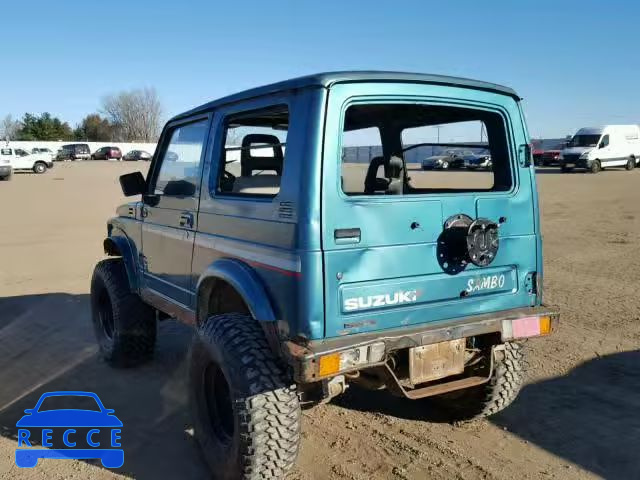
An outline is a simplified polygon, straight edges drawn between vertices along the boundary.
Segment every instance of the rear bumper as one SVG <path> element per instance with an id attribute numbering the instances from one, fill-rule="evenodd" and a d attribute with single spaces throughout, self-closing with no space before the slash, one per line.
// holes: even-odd
<path id="1" fill-rule="evenodd" d="M 452 340 L 499 332 L 502 342 L 539 336 L 533 331 L 520 328 L 522 322 L 531 319 L 549 318 L 551 333 L 557 328 L 560 314 L 544 307 L 527 307 L 462 318 L 443 321 L 412 328 L 401 328 L 376 332 L 351 335 L 323 340 L 308 342 L 304 345 L 288 341 L 284 345 L 284 355 L 294 371 L 294 380 L 301 383 L 314 382 L 334 375 L 322 375 L 319 370 L 320 358 L 329 355 L 356 351 L 353 355 L 360 356 L 362 361 L 353 367 L 340 370 L 338 374 L 384 364 L 389 353 L 398 350 Z"/>

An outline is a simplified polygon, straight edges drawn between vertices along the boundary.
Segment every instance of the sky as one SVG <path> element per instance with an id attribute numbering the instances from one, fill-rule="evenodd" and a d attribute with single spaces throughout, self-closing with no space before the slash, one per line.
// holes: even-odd
<path id="1" fill-rule="evenodd" d="M 197 1 L 166 2 L 142 0 L 76 1 L 35 1 L 3 2 L 0 36 L 4 66 L 0 81 L 0 117 L 48 111 L 75 126 L 87 113 L 99 111 L 103 96 L 134 87 L 155 87 L 162 101 L 167 118 L 204 102 L 247 88 L 315 72 L 360 69 L 411 71 L 467 77 L 511 86 L 522 96 L 531 137 L 565 137 L 582 126 L 640 122 L 640 2 L 628 0 L 594 1 L 501 1 L 370 1 L 356 0 Z"/>

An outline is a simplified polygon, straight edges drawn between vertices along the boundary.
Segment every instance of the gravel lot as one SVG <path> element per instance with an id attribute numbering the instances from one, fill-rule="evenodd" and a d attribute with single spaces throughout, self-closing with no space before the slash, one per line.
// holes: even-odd
<path id="1" fill-rule="evenodd" d="M 640 443 L 640 296 L 637 289 L 640 282 L 640 171 L 611 170 L 595 175 L 577 173 L 563 176 L 554 168 L 539 171 L 545 251 L 545 301 L 562 309 L 561 328 L 552 338 L 529 342 L 531 379 L 510 409 L 488 420 L 459 426 L 446 423 L 427 401 L 413 402 L 354 388 L 333 403 L 304 412 L 302 452 L 291 479 L 394 479 L 640 478 L 638 450 Z M 16 174 L 11 182 L 0 182 L 0 432 L 0 478 L 116 478 L 117 474 L 88 461 L 41 460 L 35 469 L 18 469 L 13 462 L 17 421 L 45 390 L 93 390 L 123 421 L 124 466 L 118 473 L 135 478 L 207 478 L 208 474 L 191 435 L 185 390 L 185 356 L 190 330 L 171 321 L 162 324 L 155 362 L 137 370 L 113 371 L 98 360 L 88 312 L 89 279 L 95 262 L 101 258 L 105 221 L 123 201 L 117 180 L 119 174 L 149 166 L 145 163 L 84 162 L 58 164 L 44 175 Z"/>

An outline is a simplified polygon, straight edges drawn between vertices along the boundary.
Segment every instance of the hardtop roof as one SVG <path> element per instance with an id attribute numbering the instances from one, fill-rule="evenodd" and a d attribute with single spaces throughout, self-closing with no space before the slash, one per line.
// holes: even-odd
<path id="1" fill-rule="evenodd" d="M 204 104 L 176 116 L 171 121 L 209 110 L 218 106 L 232 103 L 243 100 L 272 94 L 282 91 L 304 88 L 328 88 L 337 83 L 358 82 L 393 82 L 424 83 L 475 89 L 505 94 L 520 100 L 518 94 L 511 88 L 496 84 L 465 78 L 440 75 L 401 72 L 379 71 L 340 71 L 319 73 L 295 78 L 242 91 Z"/>

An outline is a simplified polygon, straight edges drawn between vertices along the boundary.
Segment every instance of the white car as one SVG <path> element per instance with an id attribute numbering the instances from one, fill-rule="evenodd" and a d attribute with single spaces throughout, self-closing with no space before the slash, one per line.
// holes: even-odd
<path id="1" fill-rule="evenodd" d="M 587 169 L 593 173 L 597 173 L 602 169 L 608 167 L 624 167 L 628 170 L 633 170 L 640 160 L 640 127 L 636 125 L 609 125 L 604 127 L 590 128 L 582 128 L 576 133 L 567 146 L 561 153 L 558 159 L 563 172 L 567 172 L 577 168 Z"/>
<path id="2" fill-rule="evenodd" d="M 31 154 L 20 148 L 13 148 L 8 146 L 0 149 L 0 164 L 3 164 L 8 159 L 13 171 L 22 171 L 29 170 L 39 174 L 45 173 L 47 169 L 53 167 L 53 162 L 51 157 L 47 154 L 40 153 L 36 154 Z"/>

